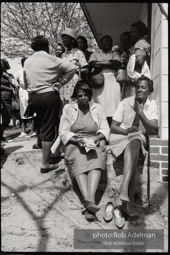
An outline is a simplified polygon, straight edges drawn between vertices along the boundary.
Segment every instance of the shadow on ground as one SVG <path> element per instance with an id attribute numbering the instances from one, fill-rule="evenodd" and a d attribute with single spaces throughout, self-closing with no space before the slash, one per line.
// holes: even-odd
<path id="1" fill-rule="evenodd" d="M 10 193 L 11 194 L 12 194 L 16 197 L 18 201 L 22 206 L 28 213 L 30 217 L 34 222 L 39 233 L 39 242 L 36 251 L 43 252 L 47 251 L 47 245 L 49 238 L 49 234 L 44 224 L 44 220 L 47 215 L 51 210 L 53 207 L 61 197 L 62 196 L 67 192 L 67 189 L 62 185 L 57 186 L 58 193 L 54 200 L 46 206 L 46 208 L 39 218 L 36 214 L 36 212 L 33 212 L 32 208 L 28 205 L 26 201 L 21 197 L 20 193 L 25 191 L 28 187 L 24 185 L 22 185 L 17 189 L 15 189 L 5 183 L 1 181 L 1 185 L 9 189 Z M 44 181 L 39 183 L 36 185 L 31 187 L 32 190 L 43 184 L 50 181 L 48 179 Z M 5 197 L 1 197 L 1 201 L 2 205 L 8 198 L 9 200 L 10 195 L 9 195 Z M 59 174 L 63 173 L 63 170 L 61 170 L 57 173 L 56 177 L 57 175 L 56 179 L 59 175 Z M 42 200 L 44 200 L 43 198 L 42 196 Z M 45 239 L 44 237 L 45 235 Z"/>

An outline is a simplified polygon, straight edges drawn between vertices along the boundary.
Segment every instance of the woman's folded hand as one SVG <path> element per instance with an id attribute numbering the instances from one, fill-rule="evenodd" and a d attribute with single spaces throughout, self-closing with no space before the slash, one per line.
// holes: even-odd
<path id="1" fill-rule="evenodd" d="M 100 142 L 98 137 L 96 137 L 93 139 L 95 144 L 97 145 L 95 146 L 98 146 Z"/>
<path id="2" fill-rule="evenodd" d="M 86 144 L 83 138 L 77 138 L 76 141 L 77 139 L 77 143 L 80 148 L 81 146 L 81 148 L 86 146 Z"/>
<path id="3" fill-rule="evenodd" d="M 139 127 L 134 125 L 130 128 L 128 128 L 128 133 L 131 133 L 139 131 Z"/>
<path id="4" fill-rule="evenodd" d="M 54 82 L 56 83 L 52 84 L 52 86 L 55 90 L 59 91 L 62 86 L 60 82 Z"/>

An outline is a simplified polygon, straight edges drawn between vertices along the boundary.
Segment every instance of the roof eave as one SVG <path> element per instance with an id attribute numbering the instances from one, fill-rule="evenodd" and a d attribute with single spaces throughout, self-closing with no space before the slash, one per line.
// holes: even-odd
<path id="1" fill-rule="evenodd" d="M 95 38 L 98 45 L 100 44 L 99 39 L 99 37 L 94 27 L 90 17 L 87 10 L 85 3 L 80 3 L 81 6 L 85 16 L 88 23 Z"/>

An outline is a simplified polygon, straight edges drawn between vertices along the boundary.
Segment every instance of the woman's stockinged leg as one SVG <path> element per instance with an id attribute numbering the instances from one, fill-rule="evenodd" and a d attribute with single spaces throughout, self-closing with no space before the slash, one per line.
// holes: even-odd
<path id="1" fill-rule="evenodd" d="M 100 179 L 101 174 L 101 170 L 99 169 L 95 169 L 88 172 L 88 200 L 94 202 L 95 202 L 95 198 L 96 190 L 97 190 Z"/>
<path id="2" fill-rule="evenodd" d="M 130 202 L 129 200 L 129 202 L 126 201 L 122 201 L 122 207 L 125 213 L 127 213 L 129 215 L 136 215 L 136 213 L 134 207 L 134 187 L 135 183 L 136 171 L 134 171 L 129 184 L 129 189 L 128 193 Z"/>
<path id="3" fill-rule="evenodd" d="M 28 121 L 27 119 L 22 119 L 22 132 L 25 133 L 26 133 L 26 129 Z"/>
<path id="4" fill-rule="evenodd" d="M 86 173 L 82 174 L 80 174 L 75 177 L 80 190 L 82 195 L 84 199 L 88 200 L 88 178 Z"/>
<path id="5" fill-rule="evenodd" d="M 128 144 L 125 149 L 124 156 L 124 163 L 123 180 L 120 189 L 120 198 L 122 201 L 126 201 L 128 202 L 130 201 L 129 196 L 129 184 L 132 178 L 133 174 L 136 170 L 139 156 L 140 142 L 139 140 L 134 140 Z"/>
<path id="6" fill-rule="evenodd" d="M 129 184 L 129 191 L 128 195 L 129 193 L 129 198 L 130 202 L 127 203 L 127 208 L 128 214 L 132 215 L 136 214 L 134 207 L 134 189 L 135 183 L 136 171 L 134 171 Z"/>

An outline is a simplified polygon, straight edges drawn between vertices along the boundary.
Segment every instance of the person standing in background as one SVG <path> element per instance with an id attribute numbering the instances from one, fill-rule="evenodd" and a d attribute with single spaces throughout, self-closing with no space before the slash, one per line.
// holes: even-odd
<path id="1" fill-rule="evenodd" d="M 27 58 L 28 57 L 23 57 L 21 60 L 22 69 L 18 70 L 14 75 L 15 78 L 18 82 L 20 86 L 19 91 L 20 108 L 20 112 L 21 120 L 22 131 L 19 137 L 22 138 L 27 136 L 26 129 L 28 121 L 28 120 L 33 118 L 33 116 L 28 118 L 24 117 L 24 114 L 28 104 L 28 92 L 24 88 L 23 71 L 24 63 Z M 37 134 L 36 133 L 32 131 L 32 133 L 30 137 L 34 137 L 32 136 Z M 34 125 L 32 119 L 32 129 Z"/>
<path id="2" fill-rule="evenodd" d="M 78 48 L 79 49 L 83 52 L 88 63 L 90 57 L 93 52 L 89 51 L 88 50 L 88 45 L 87 40 L 84 36 L 80 36 L 80 34 L 77 38 Z M 85 79 L 85 80 L 89 85 L 90 77 L 90 72 L 92 70 L 90 70 L 88 65 L 88 75 Z"/>
<path id="3" fill-rule="evenodd" d="M 149 31 L 145 24 L 143 22 L 139 21 L 137 22 L 132 24 L 130 30 L 131 40 L 134 46 L 134 50 L 133 52 L 135 55 L 138 51 L 142 51 L 142 55 L 146 56 L 145 57 L 144 61 L 146 61 L 148 66 L 150 66 L 150 50 L 151 50 L 150 46 L 149 35 Z"/>
<path id="4" fill-rule="evenodd" d="M 75 86 L 78 80 L 84 79 L 85 80 L 88 75 L 88 64 L 84 55 L 82 51 L 77 48 L 78 46 L 76 39 L 76 34 L 75 30 L 70 28 L 66 28 L 61 37 L 62 37 L 62 41 L 65 47 L 66 47 L 66 51 L 62 54 L 62 58 L 65 60 L 67 60 L 76 64 L 78 68 L 77 71 L 72 79 L 66 84 L 63 87 L 60 91 L 61 98 L 63 102 L 63 106 L 64 105 L 67 103 L 71 102 L 71 97 Z"/>
<path id="5" fill-rule="evenodd" d="M 112 117 L 121 99 L 121 90 L 120 85 L 116 80 L 118 69 L 121 65 L 120 60 L 120 54 L 117 52 L 112 52 L 112 48 L 113 44 L 112 39 L 109 35 L 104 35 L 100 40 L 100 45 L 101 51 L 92 53 L 89 60 L 89 64 L 90 68 L 96 70 L 100 70 L 104 76 L 104 84 L 101 88 L 97 88 L 93 89 L 93 101 L 102 105 L 103 108 L 110 126 L 112 119 Z"/>
<path id="6" fill-rule="evenodd" d="M 130 78 L 135 82 L 143 75 L 151 79 L 150 66 L 149 68 L 150 62 L 150 48 L 149 35 L 149 31 L 145 24 L 143 22 L 139 21 L 131 25 L 131 29 L 130 33 L 131 37 L 131 41 L 132 41 L 134 46 L 133 53 L 130 57 L 127 66 L 127 73 Z"/>
<path id="7" fill-rule="evenodd" d="M 1 135 L 1 141 L 5 141 L 5 139 L 3 136 L 3 135 L 5 128 L 7 128 L 10 122 L 12 115 L 12 101 L 16 96 L 16 88 L 17 82 L 14 78 L 12 74 L 8 73 L 8 71 L 6 71 L 10 69 L 10 66 L 7 60 L 6 59 L 2 59 L 1 62 L 2 73 L 1 82 L 1 91 L 2 109 L 2 116 Z"/>
<path id="8" fill-rule="evenodd" d="M 2 129 L 4 132 L 3 121 L 3 112 L 4 108 L 3 110 L 4 107 L 2 97 L 1 100 L 1 106 L 0 119 L 1 133 L 1 143 L 3 140 L 3 136 Z M 0 76 L 2 79 L 3 73 L 3 69 L 2 60 L 0 63 L 1 66 L 0 71 Z M 5 150 L 2 145 L 2 142 L 1 144 L 1 155 L 5 154 Z M 5 88 L 5 85 L 2 85 L 2 81 L 3 81 L 1 78 L 1 98 L 2 96 L 2 90 L 4 86 Z"/>
<path id="9" fill-rule="evenodd" d="M 56 54 L 57 57 L 61 58 L 62 55 L 65 51 L 65 49 L 62 43 L 58 43 L 55 54 Z"/>
<path id="10" fill-rule="evenodd" d="M 55 53 L 57 57 L 62 58 L 62 54 L 65 52 L 65 48 L 63 44 L 59 42 L 57 46 L 56 51 Z M 60 118 L 62 112 L 63 106 L 63 102 L 61 99 L 61 103 L 60 112 L 58 118 L 56 129 L 57 133 L 58 136 L 58 130 L 59 126 Z M 38 140 L 37 143 L 38 145 Z M 35 149 L 35 144 L 34 147 Z"/>
<path id="11" fill-rule="evenodd" d="M 83 52 L 88 63 L 90 57 L 93 52 L 89 51 L 88 50 L 88 46 L 87 39 L 83 36 L 79 35 L 77 38 L 78 48 L 80 50 Z"/>

